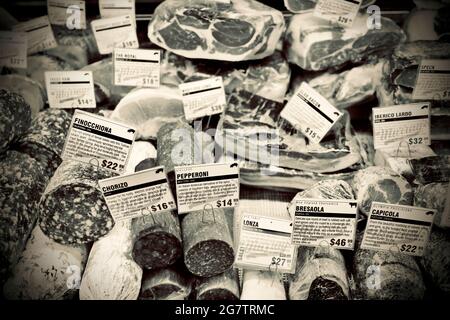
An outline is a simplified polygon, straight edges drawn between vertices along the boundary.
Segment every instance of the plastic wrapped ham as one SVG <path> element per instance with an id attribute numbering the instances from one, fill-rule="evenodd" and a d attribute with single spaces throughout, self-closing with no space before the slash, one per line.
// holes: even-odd
<path id="1" fill-rule="evenodd" d="M 368 14 L 360 14 L 357 15 L 352 26 L 347 28 L 343 28 L 326 20 L 315 17 L 312 12 L 308 12 L 300 14 L 294 15 L 291 19 L 287 29 L 286 42 L 286 47 L 289 61 L 298 65 L 303 69 L 308 70 L 323 70 L 341 66 L 346 63 L 350 62 L 355 63 L 367 60 L 371 56 L 382 56 L 387 54 L 392 49 L 406 38 L 401 28 L 388 18 L 381 17 L 381 29 L 368 29 L 367 24 Z"/>
<path id="2" fill-rule="evenodd" d="M 148 29 L 148 34 L 150 41 L 168 50 L 185 57 L 231 61 L 237 61 L 259 59 L 271 55 L 275 49 L 284 29 L 284 20 L 281 12 L 253 0 L 232 1 L 228 3 L 220 1 L 191 0 L 187 1 L 179 0 L 167 0 L 158 6 Z"/>

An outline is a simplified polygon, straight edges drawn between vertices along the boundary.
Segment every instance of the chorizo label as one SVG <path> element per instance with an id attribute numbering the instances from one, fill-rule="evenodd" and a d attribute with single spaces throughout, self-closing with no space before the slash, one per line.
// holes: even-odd
<path id="1" fill-rule="evenodd" d="M 413 99 L 418 100 L 450 100 L 450 59 L 422 59 L 418 71 L 416 81 L 413 92 Z"/>
<path id="2" fill-rule="evenodd" d="M 403 143 L 409 146 L 430 145 L 431 141 L 430 120 L 430 103 L 416 103 L 414 104 L 397 105 L 390 107 L 381 107 L 373 108 L 373 131 L 374 145 L 375 149 L 390 147 L 399 147 Z"/>
<path id="3" fill-rule="evenodd" d="M 338 249 L 346 249 L 353 250 L 355 241 L 357 216 L 357 202 L 350 200 L 299 199 L 295 201 L 293 205 L 289 207 L 289 211 L 294 217 L 294 223 L 292 237 L 292 243 L 304 246 L 311 246 L 315 247 L 326 246 L 334 247 Z"/>
<path id="4" fill-rule="evenodd" d="M 43 51 L 57 47 L 57 43 L 52 29 L 50 23 L 48 16 L 44 16 L 27 21 L 17 24 L 12 27 L 12 31 L 25 32 L 27 35 L 28 47 L 27 54 L 30 55 L 38 52 Z"/>
<path id="5" fill-rule="evenodd" d="M 175 210 L 176 208 L 175 202 L 169 186 L 163 166 L 141 171 L 131 174 L 100 180 L 99 184 L 107 205 L 115 221 L 130 219 L 155 213 L 164 211 Z"/>
<path id="6" fill-rule="evenodd" d="M 113 52 L 114 48 L 138 48 L 139 46 L 134 20 L 134 16 L 128 15 L 120 16 L 95 20 L 91 22 L 91 24 L 100 54 L 109 54 Z"/>
<path id="7" fill-rule="evenodd" d="M 115 85 L 122 86 L 151 87 L 159 87 L 160 83 L 160 51 L 158 50 L 116 48 L 114 48 L 114 77 Z"/>
<path id="8" fill-rule="evenodd" d="M 226 102 L 226 97 L 222 77 L 213 77 L 213 78 L 180 84 L 179 87 L 183 102 L 185 115 L 186 119 L 190 120 L 223 112 Z"/>
<path id="9" fill-rule="evenodd" d="M 215 208 L 229 208 L 237 206 L 239 202 L 239 167 L 237 163 L 215 164 L 207 164 L 184 166 L 175 167 L 176 186 L 178 209 L 178 213 L 186 213 L 203 209 L 208 206 Z"/>
<path id="10" fill-rule="evenodd" d="M 292 224 L 291 220 L 244 213 L 240 223 L 240 233 L 236 258 L 235 262 L 235 266 L 239 268 L 261 270 L 267 270 L 285 273 L 294 273 L 295 269 L 296 255 L 296 247 L 291 244 Z"/>
<path id="11" fill-rule="evenodd" d="M 25 32 L 20 32 L 0 31 L 0 45 L 1 49 L 0 58 L 0 66 L 15 68 L 19 68 L 23 69 L 27 68 L 27 42 L 28 44 L 27 35 Z"/>
<path id="12" fill-rule="evenodd" d="M 304 134 L 308 139 L 314 143 L 319 143 L 343 114 L 326 100 L 326 99 L 305 82 L 303 82 L 281 112 L 280 116 L 285 119 Z"/>
<path id="13" fill-rule="evenodd" d="M 389 251 L 402 253 L 414 256 L 422 256 L 426 247 L 428 241 L 436 210 L 424 208 L 409 206 L 389 204 L 385 203 L 373 202 L 371 207 L 369 216 L 362 243 L 361 248 L 366 249 Z"/>
<path id="14" fill-rule="evenodd" d="M 79 110 L 76 110 L 73 116 L 62 154 L 62 159 L 75 159 L 79 161 L 96 165 L 113 172 L 120 173 L 124 171 L 135 139 L 136 130 L 128 126 L 101 116 Z"/>
<path id="15" fill-rule="evenodd" d="M 93 76 L 92 71 L 47 71 L 45 74 L 45 79 L 46 87 L 50 108 L 95 108 L 96 105 Z"/>

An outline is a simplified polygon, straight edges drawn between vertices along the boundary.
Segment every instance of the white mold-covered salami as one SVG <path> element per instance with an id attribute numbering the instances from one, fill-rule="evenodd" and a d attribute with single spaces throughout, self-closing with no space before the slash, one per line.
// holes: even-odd
<path id="1" fill-rule="evenodd" d="M 241 300 L 286 300 L 286 294 L 281 274 L 273 272 L 268 271 L 264 271 L 244 270 L 243 277 L 243 285 L 242 289 Z"/>
<path id="2" fill-rule="evenodd" d="M 43 234 L 40 228 L 36 225 L 30 237 L 18 263 L 13 270 L 12 277 L 8 279 L 4 287 L 4 295 L 6 299 L 40 300 L 49 300 L 72 299 L 78 288 L 87 258 L 87 251 L 85 245 L 75 246 L 60 245 Z"/>
<path id="3" fill-rule="evenodd" d="M 131 255 L 132 248 L 131 225 L 131 220 L 125 220 L 117 223 L 107 236 L 95 242 L 91 250 L 86 268 L 81 282 L 80 295 L 80 300 L 137 300 L 141 286 L 142 272 L 141 267 L 135 263 Z"/>
<path id="4" fill-rule="evenodd" d="M 39 224 L 43 232 L 52 239 L 62 244 L 77 244 L 95 241 L 109 232 L 115 224 L 106 204 L 97 181 L 103 179 L 111 177 L 111 173 L 97 166 L 81 162 L 68 160 L 62 162 L 51 179 L 41 199 L 40 206 L 40 217 Z"/>
<path id="5" fill-rule="evenodd" d="M 8 274 L 11 269 L 17 262 L 26 244 L 28 238 L 38 218 L 38 205 L 39 199 L 47 183 L 48 179 L 44 172 L 35 160 L 27 155 L 14 151 L 8 151 L 0 161 L 0 285 L 4 283 Z"/>

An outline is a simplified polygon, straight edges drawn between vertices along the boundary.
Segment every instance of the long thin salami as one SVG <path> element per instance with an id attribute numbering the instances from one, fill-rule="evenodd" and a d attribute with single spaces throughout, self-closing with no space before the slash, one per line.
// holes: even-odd
<path id="1" fill-rule="evenodd" d="M 233 269 L 229 269 L 223 273 L 209 278 L 199 278 L 196 282 L 194 291 L 196 300 L 239 300 L 240 293 L 239 292 L 239 287 L 237 270 Z"/>
<path id="2" fill-rule="evenodd" d="M 190 272 L 198 276 L 205 277 L 209 277 L 223 273 L 232 266 L 235 256 L 232 237 L 228 222 L 223 209 L 215 209 L 212 211 L 205 210 L 192 212 L 186 215 L 182 222 L 182 227 L 184 254 L 184 260 L 187 267 Z"/>
<path id="3" fill-rule="evenodd" d="M 7 150 L 9 145 L 25 134 L 31 124 L 31 109 L 22 96 L 0 88 L 0 155 Z"/>
<path id="4" fill-rule="evenodd" d="M 62 244 L 78 244 L 94 241 L 107 234 L 114 227 L 114 222 L 103 197 L 97 181 L 111 176 L 112 174 L 105 170 L 97 166 L 76 161 L 63 161 L 56 171 L 49 183 L 42 197 L 40 204 L 40 227 L 47 236 Z"/>
<path id="5" fill-rule="evenodd" d="M 26 135 L 20 139 L 18 148 L 22 152 L 26 153 L 30 156 L 38 161 L 46 170 L 48 176 L 51 177 L 54 173 L 62 161 L 61 157 L 64 144 L 71 120 L 70 114 L 63 110 L 59 109 L 48 109 L 38 113 Z"/>
<path id="6" fill-rule="evenodd" d="M 27 240 L 38 218 L 38 202 L 48 180 L 42 169 L 35 160 L 27 155 L 14 151 L 8 151 L 0 163 L 0 269 L 0 285 L 6 280 L 5 278 L 9 271 L 16 263 L 25 246 Z"/>
<path id="7" fill-rule="evenodd" d="M 75 246 L 68 246 L 59 244 L 45 236 L 37 225 L 34 229 L 17 265 L 13 270 L 13 276 L 9 278 L 4 287 L 4 294 L 7 299 L 34 300 L 53 300 L 72 299 L 77 292 L 87 258 L 87 250 L 85 245 Z"/>

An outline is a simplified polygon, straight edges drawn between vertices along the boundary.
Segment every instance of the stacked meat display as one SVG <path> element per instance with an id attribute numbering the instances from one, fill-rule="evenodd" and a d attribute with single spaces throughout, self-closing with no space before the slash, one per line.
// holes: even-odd
<path id="1" fill-rule="evenodd" d="M 437 0 L 432 8 L 420 3 L 401 22 L 381 15 L 378 27 L 371 27 L 369 10 L 377 1 L 361 0 L 351 24 L 332 22 L 316 15 L 325 0 L 285 0 L 285 13 L 255 0 L 165 0 L 157 6 L 146 26 L 136 20 L 140 49 L 160 51 L 158 86 L 121 86 L 115 82 L 116 56 L 101 55 L 89 21 L 101 18 L 87 14 L 87 29 L 77 30 L 51 25 L 57 46 L 27 56 L 27 68 L 1 67 L 0 84 L 0 298 L 13 299 L 150 300 L 362 300 L 415 300 L 450 297 L 450 81 L 445 95 L 424 99 L 415 97 L 423 61 L 439 59 L 450 63 L 449 27 L 442 21 L 449 17 L 450 6 Z M 356 214 L 353 246 L 349 251 L 332 245 L 295 245 L 291 272 L 281 272 L 279 263 L 261 267 L 236 265 L 241 256 L 242 216 L 246 214 L 294 222 L 298 199 L 354 201 Z M 183 212 L 173 208 L 152 213 L 148 203 L 132 218 L 121 220 L 114 215 L 99 181 L 163 168 L 169 190 L 178 201 L 177 167 L 237 162 L 239 169 L 239 203 Z M 96 107 L 82 110 L 130 127 L 135 138 L 122 172 L 112 172 L 97 159 L 82 160 L 63 156 L 77 110 L 50 106 L 51 97 L 45 71 L 77 71 L 92 73 Z M 434 214 L 423 255 L 410 255 L 400 250 L 367 248 L 363 239 L 371 222 L 372 209 L 378 203 L 425 208 Z M 430 110 L 430 143 L 417 146 L 410 142 L 379 149 L 374 143 L 372 108 L 382 108 L 423 102 Z M 338 116 L 318 142 L 285 114 L 290 102 L 298 98 L 305 84 L 334 107 Z M 188 115 L 180 85 L 220 76 L 226 100 L 223 110 L 192 119 Z M 13 17 L 10 25 L 0 23 L 2 31 L 14 30 Z"/>

